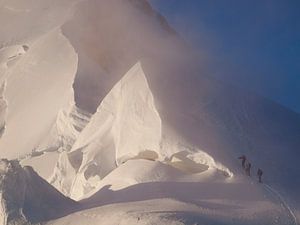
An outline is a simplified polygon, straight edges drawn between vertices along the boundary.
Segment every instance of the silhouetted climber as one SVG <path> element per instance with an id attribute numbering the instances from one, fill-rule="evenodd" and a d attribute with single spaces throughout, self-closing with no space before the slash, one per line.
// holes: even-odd
<path id="1" fill-rule="evenodd" d="M 246 156 L 244 155 L 241 156 L 237 159 L 241 159 L 242 161 L 242 167 L 245 169 Z"/>
<path id="2" fill-rule="evenodd" d="M 259 168 L 257 171 L 257 175 L 259 179 L 259 183 L 262 183 L 262 179 L 263 171 Z"/>
<path id="3" fill-rule="evenodd" d="M 250 176 L 251 164 L 249 161 L 246 165 L 245 169 L 246 173 L 246 175 Z"/>

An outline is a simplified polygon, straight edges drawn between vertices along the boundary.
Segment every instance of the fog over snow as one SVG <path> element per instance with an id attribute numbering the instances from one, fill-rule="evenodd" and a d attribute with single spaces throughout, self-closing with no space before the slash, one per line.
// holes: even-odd
<path id="1" fill-rule="evenodd" d="M 42 222 L 49 224 L 241 224 L 297 224 L 300 218 L 299 167 L 296 162 L 300 145 L 300 116 L 293 112 L 267 99 L 214 79 L 205 73 L 205 55 L 199 57 L 158 12 L 145 0 L 40 0 L 1 0 L 0 8 L 0 158 L 7 158 L 0 161 L 0 197 L 1 201 L 0 220 L 2 224 L 34 224 Z M 246 175 L 239 159 L 244 154 L 252 165 L 250 177 Z M 259 167 L 263 170 L 263 183 L 259 183 L 255 173 Z"/>

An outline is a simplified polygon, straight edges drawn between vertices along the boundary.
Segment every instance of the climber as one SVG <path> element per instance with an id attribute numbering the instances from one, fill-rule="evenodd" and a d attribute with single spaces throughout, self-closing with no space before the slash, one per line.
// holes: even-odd
<path id="1" fill-rule="evenodd" d="M 259 181 L 259 183 L 262 183 L 262 178 L 263 172 L 260 168 L 257 170 L 257 174 Z"/>
<path id="2" fill-rule="evenodd" d="M 245 168 L 246 174 L 246 175 L 250 176 L 251 164 L 249 161 L 248 164 L 247 162 Z"/>
<path id="3" fill-rule="evenodd" d="M 242 161 L 242 167 L 245 169 L 246 156 L 244 155 L 241 156 L 237 159 L 241 159 Z"/>

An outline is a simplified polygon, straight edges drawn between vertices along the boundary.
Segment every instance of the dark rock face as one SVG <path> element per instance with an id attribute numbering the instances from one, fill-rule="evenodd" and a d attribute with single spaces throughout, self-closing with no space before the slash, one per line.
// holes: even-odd
<path id="1" fill-rule="evenodd" d="M 78 204 L 74 201 L 64 196 L 43 179 L 30 167 L 22 167 L 17 160 L 10 161 L 2 158 L 0 161 L 0 223 L 2 225 L 18 225 L 33 224 L 58 218 L 70 213 L 78 208 Z"/>

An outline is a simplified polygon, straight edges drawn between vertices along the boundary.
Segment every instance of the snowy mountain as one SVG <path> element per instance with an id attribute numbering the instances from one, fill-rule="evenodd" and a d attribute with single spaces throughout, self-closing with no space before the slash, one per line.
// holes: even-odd
<path id="1" fill-rule="evenodd" d="M 1 195 L 4 200 L 17 197 L 17 204 L 2 204 L 2 225 L 7 220 L 37 222 L 49 220 L 48 224 L 263 224 L 296 224 L 300 217 L 299 168 L 296 163 L 300 144 L 300 115 L 269 100 L 216 80 L 204 75 L 204 65 L 160 14 L 154 11 L 146 0 L 72 0 L 38 1 L 2 0 L 0 4 L 0 38 L 0 157 L 12 159 L 19 158 L 23 167 L 13 161 L 1 160 Z M 237 157 L 244 154 L 252 164 L 252 177 L 246 177 Z M 258 167 L 264 170 L 263 185 L 256 182 L 255 174 Z M 59 193 L 52 186 L 67 196 L 79 201 L 80 205 Z M 25 165 L 32 166 L 36 173 Z"/>

